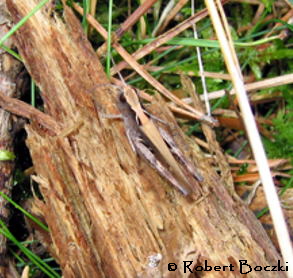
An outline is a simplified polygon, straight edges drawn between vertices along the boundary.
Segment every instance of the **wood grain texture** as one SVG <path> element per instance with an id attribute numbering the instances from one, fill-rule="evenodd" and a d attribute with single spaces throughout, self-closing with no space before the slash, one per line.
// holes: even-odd
<path id="1" fill-rule="evenodd" d="M 211 165 L 205 160 L 202 152 L 193 144 L 187 144 L 186 139 L 163 101 L 159 99 L 150 108 L 155 115 L 172 124 L 171 133 L 183 152 L 193 160 L 204 178 L 203 192 L 207 193 L 201 201 L 195 202 L 186 198 L 161 178 L 151 167 L 136 157 L 127 141 L 122 121 L 99 118 L 89 91 L 98 84 L 108 84 L 107 79 L 99 61 L 90 45 L 83 34 L 79 23 L 69 8 L 65 9 L 64 20 L 52 15 L 48 6 L 31 18 L 16 35 L 19 51 L 24 58 L 26 67 L 41 89 L 45 105 L 45 112 L 53 118 L 60 128 L 61 133 L 53 136 L 38 124 L 38 119 L 26 127 L 28 134 L 28 144 L 37 174 L 35 178 L 44 197 L 44 202 L 37 202 L 51 231 L 53 253 L 60 264 L 65 277 L 191 277 L 183 269 L 183 261 L 192 260 L 194 265 L 203 265 L 206 259 L 210 265 L 228 265 L 244 258 L 253 264 L 272 265 L 280 258 L 261 226 L 252 213 L 238 200 L 232 198 L 228 193 L 223 182 Z M 104 85 L 92 91 L 97 101 L 109 115 L 117 113 L 115 98 Z M 16 22 L 37 4 L 37 0 L 7 0 L 9 9 Z M 236 272 L 204 272 L 201 277 L 240 277 Z M 252 273 L 250 277 L 285 277 L 283 273 Z M 178 263 L 178 271 L 168 272 L 167 263 Z M 157 254 L 161 254 L 161 259 L 156 264 L 152 264 Z"/>

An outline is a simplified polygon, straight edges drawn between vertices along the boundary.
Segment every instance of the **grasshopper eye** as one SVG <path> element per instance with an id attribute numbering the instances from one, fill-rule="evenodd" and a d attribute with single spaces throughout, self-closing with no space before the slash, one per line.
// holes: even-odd
<path id="1" fill-rule="evenodd" d="M 119 100 L 124 103 L 126 102 L 126 99 L 123 93 L 121 93 L 119 97 Z"/>

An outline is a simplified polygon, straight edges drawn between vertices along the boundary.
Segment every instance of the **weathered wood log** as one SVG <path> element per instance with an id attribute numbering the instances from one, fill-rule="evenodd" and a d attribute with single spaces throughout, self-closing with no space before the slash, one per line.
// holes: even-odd
<path id="1" fill-rule="evenodd" d="M 191 268 L 195 266 L 205 266 L 205 261 L 212 266 L 233 266 L 233 271 L 226 269 L 219 272 L 202 271 L 201 277 L 240 277 L 239 260 L 246 260 L 253 266 L 275 265 L 280 257 L 261 226 L 250 210 L 236 198 L 232 198 L 225 188 L 225 184 L 195 144 L 189 145 L 174 119 L 162 100 L 152 106 L 153 113 L 173 124 L 172 133 L 179 146 L 195 163 L 204 177 L 202 191 L 207 193 L 200 201 L 196 202 L 184 197 L 157 174 L 152 168 L 135 156 L 130 147 L 121 121 L 100 118 L 90 93 L 96 85 L 109 83 L 99 61 L 82 31 L 79 23 L 69 8 L 65 8 L 64 21 L 56 16 L 51 16 L 51 10 L 43 8 L 24 25 L 16 34 L 19 50 L 31 75 L 41 89 L 46 113 L 55 124 L 51 124 L 49 129 L 42 126 L 36 117 L 32 117 L 32 123 L 26 126 L 28 137 L 27 143 L 31 153 L 36 172 L 35 180 L 39 183 L 45 202 L 37 202 L 50 229 L 53 244 L 49 249 L 60 264 L 65 277 L 190 277 L 189 270 L 185 274 L 183 261 L 193 261 Z M 117 113 L 115 98 L 104 85 L 95 88 L 95 98 L 101 107 L 110 114 Z M 37 4 L 37 0 L 7 0 L 8 7 L 16 23 Z M 252 271 L 249 277 L 285 277 L 285 273 L 259 272 Z M 168 271 L 168 263 L 176 263 L 179 269 L 172 272 Z"/>
<path id="2" fill-rule="evenodd" d="M 23 65 L 10 55 L 4 52 L 4 50 L 0 49 L 0 90 L 7 96 L 12 97 L 16 97 L 17 88 L 17 84 L 21 79 L 19 78 Z M 0 108 L 0 151 L 13 153 L 13 144 L 15 123 L 12 119 L 12 114 Z M 13 184 L 13 177 L 14 161 L 8 159 L 0 162 L 0 191 L 6 195 L 10 196 Z M 0 278 L 9 277 L 8 262 L 6 255 L 6 237 L 0 233 Z M 6 6 L 6 1 L 0 0 L 0 37 L 3 37 L 9 30 L 12 24 Z M 9 203 L 0 195 L 0 220 L 4 223 L 8 225 L 9 215 Z M 11 37 L 5 44 L 8 47 L 13 47 L 13 41 Z"/>

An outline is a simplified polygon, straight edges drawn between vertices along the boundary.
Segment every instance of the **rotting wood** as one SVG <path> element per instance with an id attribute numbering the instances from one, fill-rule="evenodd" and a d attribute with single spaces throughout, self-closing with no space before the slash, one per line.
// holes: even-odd
<path id="1" fill-rule="evenodd" d="M 183 272 L 183 261 L 193 261 L 193 266 L 204 265 L 205 260 L 212 266 L 234 265 L 241 259 L 247 259 L 252 265 L 275 265 L 280 257 L 260 224 L 244 204 L 229 195 L 222 180 L 204 157 L 202 152 L 193 144 L 186 144 L 186 139 L 176 124 L 174 118 L 162 100 L 158 100 L 150 108 L 154 115 L 175 126 L 169 131 L 187 156 L 194 160 L 205 180 L 204 189 L 210 192 L 199 202 L 191 202 L 166 182 L 150 167 L 142 161 L 138 160 L 131 150 L 121 121 L 99 118 L 89 91 L 98 84 L 107 84 L 107 78 L 93 50 L 83 34 L 79 23 L 70 9 L 66 8 L 64 17 L 65 23 L 44 9 L 31 18 L 16 34 L 19 51 L 24 59 L 26 67 L 42 91 L 45 107 L 45 112 L 53 118 L 63 130 L 70 129 L 70 133 L 54 136 L 35 124 L 25 126 L 29 136 L 27 142 L 33 160 L 36 172 L 35 180 L 39 183 L 45 202 L 36 201 L 50 229 L 53 244 L 51 248 L 62 269 L 63 277 L 191 277 Z M 7 0 L 9 9 L 15 21 L 19 20 L 37 4 L 37 0 Z M 106 85 L 94 94 L 98 101 L 109 114 L 118 113 L 113 96 L 106 91 Z M 234 272 L 201 272 L 202 277 L 239 277 L 239 270 L 235 265 Z M 249 277 L 285 277 L 285 273 L 253 272 Z M 175 263 L 179 266 L 176 272 L 168 272 L 168 263 Z"/>
<path id="2" fill-rule="evenodd" d="M 0 50 L 0 89 L 4 96 L 16 97 L 17 89 L 21 82 L 20 73 L 23 67 L 21 63 L 1 49 Z M 13 141 L 15 133 L 16 123 L 12 120 L 12 114 L 0 108 L 0 151 L 8 151 L 13 153 Z M 14 160 L 0 161 L 0 191 L 10 197 L 13 183 Z M 9 263 L 6 254 L 6 237 L 0 233 L 0 278 L 6 278 L 11 277 L 8 265 Z M 12 25 L 11 20 L 7 11 L 5 0 L 0 0 L 0 37 L 7 33 Z M 9 212 L 9 203 L 0 195 L 0 220 L 6 225 L 8 225 L 10 213 Z M 13 47 L 13 40 L 9 39 L 6 43 L 7 47 Z"/>

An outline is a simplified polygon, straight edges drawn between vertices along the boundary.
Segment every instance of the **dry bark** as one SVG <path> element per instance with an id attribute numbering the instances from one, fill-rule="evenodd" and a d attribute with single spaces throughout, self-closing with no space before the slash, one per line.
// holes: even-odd
<path id="1" fill-rule="evenodd" d="M 17 84 L 21 79 L 19 78 L 22 67 L 23 67 L 21 63 L 1 49 L 0 52 L 0 89 L 6 96 L 15 97 L 17 90 Z M 12 119 L 12 114 L 2 109 L 0 109 L 0 151 L 6 151 L 13 152 L 13 141 L 15 132 L 15 123 Z M 14 163 L 14 160 L 0 161 L 0 191 L 8 196 L 10 196 L 12 188 Z M 6 237 L 0 233 L 0 278 L 9 277 L 8 262 L 6 255 Z M 9 30 L 12 23 L 7 11 L 5 0 L 0 0 L 0 37 L 3 37 Z M 0 195 L 0 219 L 3 223 L 8 224 L 9 216 L 9 203 Z M 13 40 L 10 39 L 4 43 L 8 47 L 13 47 Z"/>
<path id="2" fill-rule="evenodd" d="M 31 18 L 16 34 L 19 49 L 28 70 L 42 91 L 46 114 L 50 116 L 51 125 L 44 127 L 31 111 L 32 124 L 26 126 L 28 137 L 27 143 L 31 153 L 36 172 L 35 180 L 39 183 L 45 202 L 37 202 L 50 229 L 52 241 L 50 250 L 61 266 L 64 277 L 189 277 L 190 273 L 184 273 L 182 261 L 192 260 L 194 265 L 203 265 L 206 259 L 209 265 L 220 266 L 233 264 L 235 271 L 203 272 L 201 277 L 239 277 L 238 260 L 245 259 L 253 265 L 274 265 L 280 257 L 259 223 L 249 209 L 237 199 L 233 199 L 226 190 L 224 183 L 200 151 L 194 144 L 188 145 L 174 118 L 161 100 L 154 104 L 152 108 L 154 114 L 173 124 L 171 132 L 179 146 L 195 163 L 204 177 L 202 192 L 209 193 L 198 202 L 187 199 L 174 189 L 143 161 L 136 157 L 128 144 L 122 122 L 100 118 L 94 105 L 90 92 L 96 85 L 108 83 L 107 79 L 99 61 L 87 40 L 83 34 L 79 23 L 69 8 L 66 8 L 65 21 L 51 15 L 51 10 L 47 7 Z M 33 8 L 38 0 L 7 0 L 8 8 L 16 22 Z M 104 85 L 95 89 L 95 97 L 100 106 L 111 115 L 117 113 L 114 97 Z M 284 273 L 262 272 L 253 272 L 250 277 L 285 277 Z M 168 272 L 168 263 L 177 263 L 178 271 Z"/>

